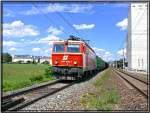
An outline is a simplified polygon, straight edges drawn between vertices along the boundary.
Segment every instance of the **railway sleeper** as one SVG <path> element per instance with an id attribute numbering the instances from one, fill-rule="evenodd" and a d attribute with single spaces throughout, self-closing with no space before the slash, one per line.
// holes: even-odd
<path id="1" fill-rule="evenodd" d="M 2 99 L 2 105 L 12 102 L 12 98 L 7 98 L 9 99 Z"/>
<path id="2" fill-rule="evenodd" d="M 2 111 L 5 111 L 12 107 L 13 107 L 18 104 L 23 102 L 24 101 L 26 100 L 22 97 L 15 99 L 13 99 L 9 102 L 5 104 L 2 104 Z"/>

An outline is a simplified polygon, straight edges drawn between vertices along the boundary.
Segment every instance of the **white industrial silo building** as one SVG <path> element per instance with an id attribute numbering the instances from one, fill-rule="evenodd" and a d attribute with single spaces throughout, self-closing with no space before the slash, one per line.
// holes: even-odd
<path id="1" fill-rule="evenodd" d="M 139 3 L 137 2 L 133 3 L 131 3 L 129 8 L 128 21 L 128 29 L 127 44 L 127 48 L 126 46 L 127 51 L 127 55 L 128 69 L 133 70 L 142 70 L 147 71 L 148 61 L 148 43 L 149 43 L 148 34 L 149 27 L 148 24 L 148 6 L 149 4 L 145 2 L 146 3 L 142 2 Z"/>

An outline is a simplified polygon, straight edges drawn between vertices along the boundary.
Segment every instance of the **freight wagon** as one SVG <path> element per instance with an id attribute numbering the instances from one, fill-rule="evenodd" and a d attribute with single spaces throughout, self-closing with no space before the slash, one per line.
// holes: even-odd
<path id="1" fill-rule="evenodd" d="M 98 56 L 96 56 L 96 71 L 98 72 L 105 69 L 106 68 L 108 68 L 108 63 L 106 63 L 103 59 Z"/>

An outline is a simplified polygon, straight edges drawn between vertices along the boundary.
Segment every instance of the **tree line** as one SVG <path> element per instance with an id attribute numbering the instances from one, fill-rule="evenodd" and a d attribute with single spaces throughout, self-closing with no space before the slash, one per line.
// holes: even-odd
<path id="1" fill-rule="evenodd" d="M 2 61 L 3 63 L 8 62 L 12 62 L 12 56 L 8 53 L 3 53 L 2 56 Z"/>

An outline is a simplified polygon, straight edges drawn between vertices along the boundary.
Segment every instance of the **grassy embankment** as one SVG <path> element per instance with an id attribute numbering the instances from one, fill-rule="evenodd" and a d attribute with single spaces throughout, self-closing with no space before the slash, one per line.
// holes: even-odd
<path id="1" fill-rule="evenodd" d="M 54 80 L 54 78 L 49 74 L 48 70 L 50 67 L 49 65 L 39 64 L 3 64 L 3 71 L 2 76 L 3 86 L 2 88 L 4 92 L 14 90 L 25 87 L 32 85 L 36 83 L 39 83 L 47 81 Z"/>
<path id="2" fill-rule="evenodd" d="M 116 89 L 116 88 L 115 84 L 111 75 L 111 70 L 109 69 L 101 75 L 93 84 L 93 86 L 96 90 L 93 92 L 87 93 L 81 96 L 81 103 L 85 109 L 89 110 L 93 109 L 98 110 L 112 110 L 114 106 L 115 105 L 119 102 L 120 98 L 119 100 L 119 95 Z"/>

